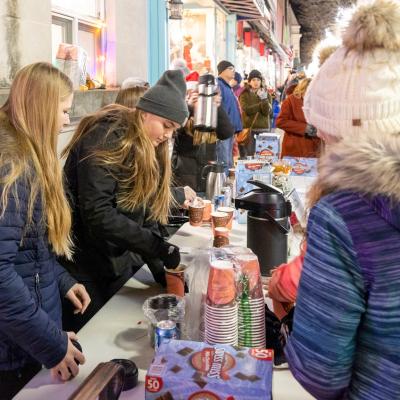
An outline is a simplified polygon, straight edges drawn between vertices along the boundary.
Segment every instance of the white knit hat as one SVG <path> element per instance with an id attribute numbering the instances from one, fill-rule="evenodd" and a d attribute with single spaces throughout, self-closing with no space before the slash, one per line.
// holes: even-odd
<path id="1" fill-rule="evenodd" d="M 370 133 L 376 134 L 383 133 L 400 133 L 400 2 L 396 0 L 376 0 L 372 4 L 361 7 L 356 11 L 343 37 L 343 46 L 330 56 L 311 83 L 305 96 L 304 103 L 304 111 L 307 122 L 313 125 L 319 130 L 327 134 L 338 137 Z"/>

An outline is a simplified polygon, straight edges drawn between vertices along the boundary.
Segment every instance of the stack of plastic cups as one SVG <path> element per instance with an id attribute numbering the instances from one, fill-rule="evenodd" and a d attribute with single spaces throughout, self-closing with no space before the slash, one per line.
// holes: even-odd
<path id="1" fill-rule="evenodd" d="M 256 255 L 252 254 L 244 254 L 236 256 L 236 261 L 240 268 L 241 279 L 240 277 L 241 291 L 239 303 L 238 318 L 239 327 L 238 328 L 238 344 L 241 346 L 256 348 L 265 348 L 266 343 L 265 334 L 265 305 L 263 293 L 259 263 Z"/>
<path id="2" fill-rule="evenodd" d="M 204 338 L 207 343 L 212 344 L 222 344 L 237 345 L 238 341 L 238 308 L 236 300 L 236 292 L 235 275 L 232 262 L 225 260 L 214 260 L 211 262 L 204 319 L 205 327 L 205 333 Z"/>

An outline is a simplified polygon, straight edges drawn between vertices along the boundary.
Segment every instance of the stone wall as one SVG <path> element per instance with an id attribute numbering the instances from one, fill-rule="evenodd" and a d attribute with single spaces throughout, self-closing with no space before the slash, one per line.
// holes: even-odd
<path id="1" fill-rule="evenodd" d="M 18 70 L 23 66 L 30 63 L 40 61 L 51 61 L 51 0 L 1 0 L 0 5 L 0 88 L 9 87 L 12 80 Z"/>

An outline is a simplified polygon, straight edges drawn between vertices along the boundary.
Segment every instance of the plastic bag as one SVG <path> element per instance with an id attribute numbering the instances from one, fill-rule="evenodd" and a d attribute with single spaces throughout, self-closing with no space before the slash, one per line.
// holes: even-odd
<path id="1" fill-rule="evenodd" d="M 196 341 L 203 341 L 204 337 L 204 324 L 203 322 L 205 297 L 206 297 L 209 274 L 209 264 L 210 250 L 206 249 L 197 249 L 193 251 L 193 259 L 189 262 L 185 262 L 188 267 L 185 271 L 185 277 L 189 293 L 185 296 L 186 310 L 185 327 L 186 325 L 185 334 L 188 339 Z"/>
<path id="2" fill-rule="evenodd" d="M 154 347 L 154 341 L 155 329 L 158 322 L 165 320 L 171 320 L 175 322 L 179 336 L 183 337 L 185 332 L 184 327 L 185 305 L 185 300 L 178 296 L 170 294 L 162 294 L 157 296 L 151 297 L 146 300 L 143 305 L 143 310 L 146 317 L 149 321 L 149 336 L 152 347 Z"/>

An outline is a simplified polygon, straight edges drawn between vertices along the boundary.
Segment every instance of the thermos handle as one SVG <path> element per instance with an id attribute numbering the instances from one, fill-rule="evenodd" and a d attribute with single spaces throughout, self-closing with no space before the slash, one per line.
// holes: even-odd
<path id="1" fill-rule="evenodd" d="M 201 174 L 201 178 L 204 180 L 206 179 L 208 171 L 214 166 L 211 165 L 206 165 L 203 169 Z"/>
<path id="2" fill-rule="evenodd" d="M 274 219 L 267 211 L 264 211 L 265 215 L 269 222 L 272 222 L 282 233 L 287 234 L 288 234 L 290 230 L 290 226 L 289 221 L 288 219 L 285 226 L 282 225 Z"/>

